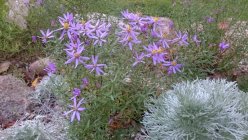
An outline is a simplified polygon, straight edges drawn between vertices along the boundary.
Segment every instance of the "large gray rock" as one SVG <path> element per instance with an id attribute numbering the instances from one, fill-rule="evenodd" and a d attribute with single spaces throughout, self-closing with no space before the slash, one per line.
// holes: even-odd
<path id="1" fill-rule="evenodd" d="M 7 20 L 14 23 L 22 29 L 26 29 L 27 27 L 27 22 L 24 18 L 28 16 L 28 8 L 25 4 L 24 1 L 26 0 L 8 0 L 7 4 L 9 8 L 9 11 L 7 16 Z"/>
<path id="2" fill-rule="evenodd" d="M 4 128 L 10 123 L 12 123 L 21 118 L 25 112 L 25 109 L 27 104 L 27 100 L 26 99 L 27 95 L 31 93 L 32 91 L 32 89 L 26 85 L 23 81 L 11 75 L 3 75 L 5 76 L 0 76 L 0 126 Z"/>

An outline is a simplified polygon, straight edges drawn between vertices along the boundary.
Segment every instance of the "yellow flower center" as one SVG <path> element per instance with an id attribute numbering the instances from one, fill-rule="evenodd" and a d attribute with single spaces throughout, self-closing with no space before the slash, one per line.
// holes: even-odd
<path id="1" fill-rule="evenodd" d="M 176 66 L 177 64 L 177 62 L 175 61 L 173 61 L 171 62 L 172 66 Z"/>
<path id="2" fill-rule="evenodd" d="M 86 23 L 85 20 L 82 19 L 81 22 L 81 24 L 85 25 L 84 24 Z"/>
<path id="3" fill-rule="evenodd" d="M 128 38 L 128 42 L 132 41 L 132 37 L 129 36 Z"/>
<path id="4" fill-rule="evenodd" d="M 167 38 L 168 35 L 165 33 L 163 33 L 163 38 Z"/>
<path id="5" fill-rule="evenodd" d="M 64 29 L 69 29 L 69 24 L 70 23 L 66 22 L 64 24 Z"/>
<path id="6" fill-rule="evenodd" d="M 127 25 L 127 32 L 131 32 L 131 26 L 129 25 Z"/>
<path id="7" fill-rule="evenodd" d="M 164 51 L 163 48 L 159 47 L 161 48 L 154 50 L 152 50 L 152 54 L 162 53 Z"/>
<path id="8" fill-rule="evenodd" d="M 154 22 L 158 22 L 159 18 L 157 17 L 153 17 Z"/>

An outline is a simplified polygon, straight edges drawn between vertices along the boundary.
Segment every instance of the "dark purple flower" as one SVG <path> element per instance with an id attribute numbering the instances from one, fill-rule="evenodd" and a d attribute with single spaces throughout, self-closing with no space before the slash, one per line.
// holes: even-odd
<path id="1" fill-rule="evenodd" d="M 230 47 L 229 43 L 227 43 L 223 41 L 223 43 L 222 41 L 219 45 L 220 50 L 223 51 Z"/>
<path id="2" fill-rule="evenodd" d="M 81 90 L 78 88 L 74 88 L 72 93 L 73 93 L 74 96 L 79 96 L 81 94 Z"/>
<path id="3" fill-rule="evenodd" d="M 81 54 L 84 50 L 84 47 L 78 47 L 76 51 L 72 51 L 72 52 L 67 51 L 67 56 L 70 58 L 64 63 L 67 64 L 72 63 L 74 60 L 75 64 L 75 68 L 78 66 L 79 62 L 83 64 L 85 64 L 85 61 L 89 60 L 91 58 L 81 56 Z"/>
<path id="4" fill-rule="evenodd" d="M 56 73 L 57 70 L 56 65 L 55 63 L 51 62 L 49 62 L 47 66 L 44 70 L 47 72 L 48 76 L 50 76 L 55 73 Z"/>
<path id="5" fill-rule="evenodd" d="M 215 21 L 215 19 L 213 17 L 209 16 L 208 16 L 205 18 L 208 23 L 211 23 Z"/>
<path id="6" fill-rule="evenodd" d="M 104 74 L 103 70 L 100 68 L 105 67 L 106 67 L 106 64 L 97 64 L 98 58 L 98 56 L 94 56 L 96 57 L 92 56 L 92 64 L 89 64 L 85 66 L 89 71 L 90 69 L 90 72 L 96 71 L 96 74 L 99 75 Z"/>
<path id="7" fill-rule="evenodd" d="M 72 109 L 69 111 L 64 113 L 65 117 L 66 116 L 71 113 L 72 113 L 70 121 L 73 122 L 75 118 L 76 117 L 79 122 L 80 120 L 80 112 L 84 111 L 85 110 L 87 109 L 83 107 L 80 107 L 83 102 L 84 104 L 84 99 L 81 99 L 77 104 L 77 99 L 75 98 L 73 98 L 73 105 L 69 105 L 69 107 Z"/>
<path id="8" fill-rule="evenodd" d="M 163 66 L 164 66 L 168 67 L 167 71 L 168 69 L 168 74 L 174 74 L 178 72 L 181 72 L 181 70 L 180 70 L 182 66 L 182 64 L 177 64 L 177 61 L 175 60 L 171 61 L 168 61 L 164 62 Z"/>
<path id="9" fill-rule="evenodd" d="M 145 63 L 143 60 L 145 56 L 146 55 L 142 52 L 139 56 L 137 52 L 135 52 L 135 58 L 134 56 L 135 60 L 135 61 L 132 65 L 134 68 L 137 64 L 141 63 Z"/>
<path id="10" fill-rule="evenodd" d="M 32 36 L 32 42 L 37 42 L 37 37 L 36 36 Z"/>
<path id="11" fill-rule="evenodd" d="M 42 35 L 43 36 L 39 38 L 41 38 L 43 43 L 47 43 L 47 40 L 54 37 L 52 34 L 54 33 L 48 29 L 46 32 L 45 32 L 41 30 L 40 31 Z"/>
<path id="12" fill-rule="evenodd" d="M 166 53 L 162 47 L 158 47 L 154 42 L 153 44 L 149 44 L 148 47 L 144 47 L 145 51 L 146 50 L 148 54 L 145 56 L 150 57 L 152 57 L 153 61 L 153 64 L 156 65 L 158 63 L 164 62 L 165 61 L 164 58 L 167 53 Z"/>

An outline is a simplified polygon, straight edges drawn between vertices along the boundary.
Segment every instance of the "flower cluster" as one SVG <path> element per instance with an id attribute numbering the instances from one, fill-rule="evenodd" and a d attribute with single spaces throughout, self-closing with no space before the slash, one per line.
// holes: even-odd
<path id="1" fill-rule="evenodd" d="M 133 52 L 133 56 L 135 60 L 133 67 L 140 63 L 145 63 L 144 58 L 150 58 L 154 65 L 158 65 L 162 66 L 168 70 L 168 74 L 173 74 L 181 71 L 182 64 L 178 64 L 177 60 L 177 56 L 175 56 L 170 53 L 170 49 L 174 46 L 189 46 L 188 39 L 188 33 L 176 32 L 176 37 L 169 38 L 169 33 L 163 30 L 164 24 L 165 24 L 162 18 L 157 17 L 143 16 L 139 14 L 131 13 L 127 10 L 122 12 L 123 20 L 125 21 L 119 24 L 119 31 L 117 34 L 118 40 L 122 46 L 127 46 Z M 170 22 L 170 28 L 174 27 L 173 26 L 173 22 Z"/>
<path id="2" fill-rule="evenodd" d="M 64 17 L 59 17 L 59 20 L 60 26 L 58 29 L 51 31 L 49 29 L 46 31 L 41 31 L 42 36 L 38 38 L 42 39 L 42 43 L 47 43 L 51 38 L 55 38 L 56 34 L 56 33 L 60 33 L 59 36 L 59 40 L 62 41 L 66 41 L 64 50 L 67 56 L 67 60 L 65 64 L 75 63 L 75 69 L 80 64 L 81 64 L 87 69 L 91 72 L 95 71 L 97 75 L 101 75 L 105 72 L 101 69 L 107 65 L 103 64 L 98 64 L 98 58 L 97 53 L 96 55 L 94 51 L 94 55 L 90 57 L 83 55 L 84 52 L 87 51 L 87 47 L 92 45 L 92 46 L 96 47 L 97 46 L 103 46 L 103 44 L 107 42 L 107 37 L 109 33 L 111 25 L 111 24 L 106 23 L 99 20 L 95 21 L 91 20 L 87 21 L 87 22 L 83 20 L 79 21 L 74 18 L 73 14 L 69 13 L 67 13 L 62 16 Z M 87 64 L 87 62 L 91 59 L 92 63 Z"/>

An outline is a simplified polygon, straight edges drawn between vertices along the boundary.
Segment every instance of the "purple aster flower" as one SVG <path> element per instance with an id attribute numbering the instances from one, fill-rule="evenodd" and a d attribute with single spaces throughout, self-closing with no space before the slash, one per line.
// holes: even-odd
<path id="1" fill-rule="evenodd" d="M 29 6 L 30 0 L 23 0 L 23 2 L 25 6 Z"/>
<path id="2" fill-rule="evenodd" d="M 129 46 L 130 50 L 132 50 L 133 45 L 136 44 L 140 44 L 141 42 L 142 41 L 138 40 L 138 37 L 139 33 L 135 31 L 134 30 L 130 25 L 123 24 L 119 24 L 121 29 L 121 31 L 116 35 L 118 35 L 118 39 L 120 43 L 124 46 Z"/>
<path id="3" fill-rule="evenodd" d="M 43 43 L 47 43 L 47 40 L 54 37 L 52 34 L 54 33 L 48 29 L 46 32 L 45 32 L 41 30 L 40 31 L 42 35 L 43 36 L 39 38 L 41 38 Z"/>
<path id="4" fill-rule="evenodd" d="M 78 88 L 74 88 L 72 93 L 73 93 L 74 96 L 79 96 L 81 94 L 81 90 Z"/>
<path id="5" fill-rule="evenodd" d="M 77 104 L 77 99 L 75 98 L 73 98 L 73 105 L 69 105 L 69 107 L 72 109 L 69 111 L 64 113 L 65 117 L 66 116 L 71 113 L 72 113 L 70 121 L 73 122 L 75 118 L 76 117 L 79 122 L 80 120 L 80 112 L 84 111 L 85 110 L 87 109 L 83 107 L 80 107 L 83 102 L 84 104 L 84 99 L 81 99 Z"/>
<path id="6" fill-rule="evenodd" d="M 148 55 L 147 53 L 146 57 L 152 57 L 153 61 L 154 66 L 155 65 L 158 63 L 160 63 L 165 61 L 164 59 L 166 54 L 167 54 L 162 47 L 158 47 L 154 42 L 153 44 L 149 44 L 148 47 L 144 47 L 144 49 L 147 51 Z"/>
<path id="7" fill-rule="evenodd" d="M 103 70 L 100 68 L 105 67 L 106 67 L 106 64 L 97 64 L 98 58 L 98 56 L 94 56 L 96 57 L 92 56 L 92 64 L 89 64 L 85 66 L 89 71 L 90 69 L 90 72 L 93 72 L 95 70 L 97 75 L 99 75 L 104 74 Z"/>
<path id="8" fill-rule="evenodd" d="M 223 42 L 222 41 L 219 45 L 220 50 L 223 51 L 230 47 L 229 43 Z"/>
<path id="9" fill-rule="evenodd" d="M 96 36 L 97 32 L 99 35 L 104 34 L 108 34 L 109 30 L 110 30 L 111 24 L 107 24 L 103 22 L 102 24 L 100 21 L 101 20 L 96 20 L 98 21 L 94 24 L 95 23 L 91 20 L 89 21 L 86 23 L 85 22 L 85 27 L 86 33 L 90 39 L 92 36 Z"/>
<path id="10" fill-rule="evenodd" d="M 89 84 L 89 82 L 88 77 L 87 79 L 86 77 L 82 79 L 82 88 L 84 88 L 88 86 Z"/>
<path id="11" fill-rule="evenodd" d="M 215 21 L 215 19 L 213 17 L 209 16 L 208 16 L 205 18 L 208 23 L 211 23 Z"/>
<path id="12" fill-rule="evenodd" d="M 151 35 L 154 37 L 158 37 L 159 35 L 159 31 L 160 33 L 159 26 L 160 28 L 163 24 L 163 21 L 158 17 L 146 17 L 148 18 L 144 18 L 146 19 L 148 24 L 152 27 L 151 31 Z"/>
<path id="13" fill-rule="evenodd" d="M 47 66 L 44 70 L 47 72 L 48 76 L 50 76 L 55 73 L 56 73 L 57 70 L 56 65 L 55 63 L 51 62 L 49 62 Z"/>
<path id="14" fill-rule="evenodd" d="M 71 43 L 64 45 L 68 48 L 64 49 L 66 52 L 73 52 L 77 50 L 79 48 L 83 47 L 82 44 L 84 43 L 81 43 L 79 38 L 75 41 L 77 42 L 69 42 Z"/>
<path id="15" fill-rule="evenodd" d="M 160 33 L 158 37 L 159 37 L 159 41 L 158 41 L 163 47 L 164 48 L 169 48 L 168 40 L 167 37 L 167 33 L 165 33 L 161 31 L 160 32 Z"/>
<path id="16" fill-rule="evenodd" d="M 163 66 L 167 66 L 168 68 L 168 74 L 174 74 L 178 72 L 181 72 L 181 70 L 180 70 L 182 66 L 182 64 L 177 64 L 177 61 L 175 60 L 171 61 L 166 61 L 163 65 Z"/>
<path id="17" fill-rule="evenodd" d="M 83 64 L 85 64 L 85 61 L 89 60 L 91 58 L 81 56 L 81 54 L 84 50 L 84 47 L 78 47 L 76 51 L 71 51 L 73 52 L 66 51 L 67 55 L 69 58 L 65 63 L 66 64 L 72 63 L 74 60 L 75 64 L 75 68 L 78 66 L 79 62 Z"/>
<path id="18" fill-rule="evenodd" d="M 128 21 L 130 25 L 139 27 L 145 24 L 146 23 L 143 18 L 141 18 L 139 14 L 131 13 L 127 12 L 129 11 L 128 10 L 121 12 L 121 13 L 124 19 Z"/>
<path id="19" fill-rule="evenodd" d="M 201 42 L 198 38 L 197 35 L 194 35 L 192 39 L 193 39 L 193 41 L 197 44 L 195 45 L 199 46 Z"/>
<path id="20" fill-rule="evenodd" d="M 180 46 L 187 46 L 190 44 L 187 42 L 188 38 L 188 34 L 187 33 L 183 34 L 182 35 L 182 31 L 181 33 L 180 31 L 176 33 L 176 37 L 177 36 L 175 39 L 171 40 L 171 44 L 172 42 L 173 44 L 176 43 Z"/>
<path id="21" fill-rule="evenodd" d="M 137 64 L 141 63 L 145 63 L 143 60 L 145 56 L 146 55 L 142 52 L 139 56 L 137 52 L 135 52 L 135 58 L 134 56 L 135 61 L 132 65 L 134 68 Z"/>
<path id="22" fill-rule="evenodd" d="M 32 36 L 32 42 L 37 42 L 37 37 L 36 36 Z"/>
<path id="23" fill-rule="evenodd" d="M 70 36 L 70 32 L 67 31 L 70 29 L 70 28 L 74 18 L 73 15 L 74 14 L 68 13 L 67 13 L 62 16 L 64 17 L 59 17 L 59 21 L 62 26 L 63 27 L 57 30 L 62 30 L 62 32 L 60 38 L 61 39 L 63 39 L 66 32 L 69 38 Z"/>
<path id="24" fill-rule="evenodd" d="M 80 23 L 71 22 L 70 27 L 68 30 L 71 34 L 74 34 L 79 36 L 81 34 L 85 35 L 83 34 L 85 34 L 85 30 L 83 25 Z"/>
<path id="25" fill-rule="evenodd" d="M 43 0 L 36 0 L 36 5 L 39 6 L 42 4 L 43 4 Z"/>
<path id="26" fill-rule="evenodd" d="M 103 32 L 96 32 L 96 34 L 95 35 L 91 34 L 89 34 L 89 37 L 94 40 L 94 41 L 93 45 L 97 45 L 98 44 L 100 46 L 104 45 L 102 44 L 108 41 L 105 39 L 107 37 L 108 33 L 106 32 L 101 33 Z"/>

